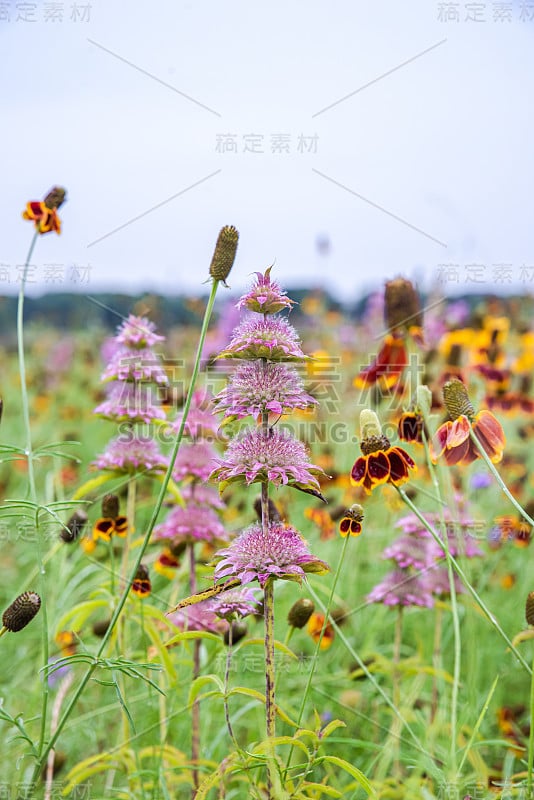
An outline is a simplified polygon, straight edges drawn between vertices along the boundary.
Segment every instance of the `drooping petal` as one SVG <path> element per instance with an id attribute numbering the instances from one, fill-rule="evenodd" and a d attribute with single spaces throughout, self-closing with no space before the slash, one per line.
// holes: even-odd
<path id="1" fill-rule="evenodd" d="M 380 451 L 370 454 L 367 458 L 367 473 L 373 484 L 380 484 L 386 482 L 390 475 L 390 462 L 388 457 L 384 451 Z"/>
<path id="2" fill-rule="evenodd" d="M 379 379 L 384 383 L 387 388 L 394 386 L 397 382 L 404 369 L 408 365 L 406 346 L 405 348 L 404 339 L 396 336 L 388 335 L 385 340 L 378 354 L 372 363 L 367 367 L 361 370 L 354 380 L 354 385 L 360 388 L 376 384 Z"/>
<path id="3" fill-rule="evenodd" d="M 390 481 L 394 484 L 402 483 L 408 479 L 408 467 L 398 448 L 393 448 L 388 453 L 388 457 L 391 465 L 390 474 Z"/>
<path id="4" fill-rule="evenodd" d="M 367 461 L 365 457 L 361 456 L 356 460 L 353 466 L 351 472 L 350 480 L 353 485 L 358 486 L 362 484 L 364 480 L 367 468 Z"/>
<path id="5" fill-rule="evenodd" d="M 455 448 L 460 445 L 468 439 L 470 430 L 469 422 L 466 416 L 462 415 L 452 422 L 448 432 L 447 443 L 446 442 L 447 449 Z"/>
<path id="6" fill-rule="evenodd" d="M 449 420 L 440 426 L 432 438 L 429 447 L 430 456 L 433 463 L 435 463 L 445 450 L 449 433 L 449 430 L 452 423 Z"/>
<path id="7" fill-rule="evenodd" d="M 476 416 L 473 425 L 473 429 L 478 439 L 484 438 L 486 443 L 491 448 L 492 454 L 487 450 L 485 444 L 483 443 L 484 448 L 490 457 L 493 455 L 499 455 L 499 462 L 502 457 L 502 453 L 506 442 L 504 432 L 500 423 L 490 411 L 482 410 Z"/>

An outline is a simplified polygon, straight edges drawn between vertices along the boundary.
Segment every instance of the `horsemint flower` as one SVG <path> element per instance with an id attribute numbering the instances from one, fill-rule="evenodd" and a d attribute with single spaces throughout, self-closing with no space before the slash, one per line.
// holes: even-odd
<path id="1" fill-rule="evenodd" d="M 288 297 L 286 292 L 282 290 L 277 281 L 271 281 L 270 275 L 272 267 L 269 267 L 264 273 L 256 272 L 256 280 L 250 290 L 240 298 L 236 306 L 238 308 L 245 308 L 251 311 L 267 314 L 277 313 L 285 308 L 291 309 L 295 302 Z"/>
<path id="2" fill-rule="evenodd" d="M 36 230 L 40 234 L 44 234 L 53 231 L 60 235 L 61 229 L 61 221 L 57 213 L 57 209 L 65 202 L 66 193 L 64 189 L 60 187 L 54 187 L 47 195 L 43 201 L 31 201 L 27 203 L 26 208 L 22 214 L 24 219 L 34 221 Z"/>
<path id="3" fill-rule="evenodd" d="M 216 411 L 224 411 L 225 417 L 240 418 L 250 415 L 257 416 L 263 412 L 279 415 L 298 409 L 305 409 L 308 405 L 318 403 L 315 399 L 304 391 L 303 381 L 294 367 L 281 363 L 262 363 L 259 359 L 239 365 L 230 378 L 228 386 L 215 397 Z"/>
<path id="4" fill-rule="evenodd" d="M 130 431 L 126 436 L 120 435 L 109 442 L 104 452 L 96 458 L 92 465 L 95 469 L 110 470 L 118 473 L 131 474 L 142 470 L 146 472 L 164 472 L 167 466 L 167 459 L 162 455 L 156 442 L 149 437 L 138 435 Z"/>
<path id="5" fill-rule="evenodd" d="M 397 569 L 391 572 L 378 584 L 372 590 L 367 596 L 368 602 L 379 603 L 389 606 L 419 606 L 431 608 L 434 604 L 432 593 L 429 583 L 425 576 L 418 573 L 413 573 L 407 570 Z"/>
<path id="6" fill-rule="evenodd" d="M 369 366 L 363 368 L 354 380 L 355 387 L 362 388 L 379 382 L 386 388 L 391 388 L 398 382 L 405 368 L 408 364 L 408 356 L 405 342 L 407 333 L 411 335 L 418 344 L 422 344 L 423 340 L 422 325 L 422 313 L 418 295 L 412 283 L 405 279 L 400 277 L 386 283 L 384 302 L 385 320 L 388 331 L 381 348 L 376 357 Z"/>
<path id="7" fill-rule="evenodd" d="M 231 441 L 226 451 L 224 460 L 218 460 L 220 466 L 212 472 L 210 478 L 221 482 L 220 488 L 224 489 L 226 485 L 235 482 L 243 482 L 249 485 L 253 483 L 270 481 L 276 485 L 284 484 L 321 498 L 317 476 L 325 476 L 323 470 L 309 461 L 304 444 L 287 432 L 277 431 L 271 428 L 266 431 L 262 429 L 251 430 Z"/>
<path id="8" fill-rule="evenodd" d="M 414 461 L 404 449 L 396 446 L 391 446 L 389 439 L 383 434 L 377 415 L 371 410 L 365 409 L 361 412 L 360 419 L 361 440 L 360 445 L 362 455 L 355 462 L 352 469 L 350 479 L 353 486 L 362 486 L 369 495 L 375 486 L 388 482 L 397 486 L 408 480 L 410 470 L 416 470 L 417 468 Z"/>
<path id="9" fill-rule="evenodd" d="M 300 362 L 309 360 L 300 347 L 300 340 L 294 327 L 283 319 L 267 317 L 262 319 L 255 316 L 246 319 L 236 328 L 229 344 L 216 358 L 251 359 L 265 358 L 270 361 Z"/>
<path id="10" fill-rule="evenodd" d="M 215 569 L 214 578 L 238 578 L 243 585 L 257 579 L 263 588 L 270 578 L 275 578 L 300 582 L 306 573 L 323 573 L 329 570 L 328 565 L 311 554 L 305 541 L 295 528 L 278 523 L 271 523 L 265 534 L 260 524 L 253 524 L 242 533 L 226 548 L 215 553 L 220 560 Z"/>
<path id="11" fill-rule="evenodd" d="M 505 443 L 505 436 L 501 425 L 490 411 L 484 410 L 475 413 L 465 386 L 462 381 L 455 378 L 444 384 L 443 389 L 444 402 L 450 418 L 438 428 L 430 444 L 430 455 L 434 464 L 442 454 L 448 465 L 468 465 L 481 456 L 470 435 L 470 428 L 493 464 L 502 460 Z"/>

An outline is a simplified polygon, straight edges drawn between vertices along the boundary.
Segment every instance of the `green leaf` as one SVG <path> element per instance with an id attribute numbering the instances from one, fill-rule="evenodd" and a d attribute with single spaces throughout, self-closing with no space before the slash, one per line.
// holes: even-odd
<path id="1" fill-rule="evenodd" d="M 335 756 L 325 756 L 318 759 L 316 763 L 325 762 L 330 763 L 342 769 L 350 774 L 367 793 L 371 797 L 376 798 L 377 797 L 368 780 L 360 770 L 345 760 Z"/>

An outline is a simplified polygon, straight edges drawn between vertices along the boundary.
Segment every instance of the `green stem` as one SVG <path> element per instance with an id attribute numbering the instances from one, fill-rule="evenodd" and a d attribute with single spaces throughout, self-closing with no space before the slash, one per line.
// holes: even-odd
<path id="1" fill-rule="evenodd" d="M 265 651 L 265 673 L 266 695 L 266 734 L 268 739 L 273 739 L 276 734 L 275 724 L 276 720 L 275 689 L 275 664 L 274 659 L 275 655 L 274 642 L 274 580 L 269 577 L 264 588 L 264 609 L 265 631 L 264 647 Z M 267 795 L 270 800 L 274 797 L 272 793 L 271 763 L 267 763 Z"/>
<path id="2" fill-rule="evenodd" d="M 344 539 L 332 586 L 325 611 L 323 624 L 316 645 L 311 667 L 301 702 L 297 723 L 300 727 L 302 720 L 307 700 L 311 687 L 316 667 L 318 663 L 321 644 L 326 628 L 329 622 L 332 605 L 334 600 L 335 592 L 344 560 L 349 538 L 347 535 Z M 291 745 L 286 763 L 286 767 L 285 774 L 287 775 L 294 747 Z"/>
<path id="3" fill-rule="evenodd" d="M 467 576 L 454 557 L 449 555 L 452 566 L 479 607 L 483 612 L 491 624 L 502 638 L 529 675 L 533 674 L 530 666 L 509 638 L 497 620 L 468 580 Z M 440 547 L 446 552 L 447 546 L 445 542 L 441 540 L 438 534 L 406 494 L 404 490 L 399 487 L 395 487 L 405 503 L 413 512 Z"/>
<path id="4" fill-rule="evenodd" d="M 505 494 L 521 516 L 534 528 L 534 519 L 524 510 L 520 504 L 512 494 L 504 482 L 502 478 L 486 452 L 480 443 L 472 427 L 470 429 L 470 437 L 477 448 L 481 456 L 486 463 L 491 473 L 492 473 L 504 494 Z"/>
<path id="5" fill-rule="evenodd" d="M 183 437 L 185 427 L 200 366 L 202 352 L 215 300 L 219 281 L 214 281 L 212 286 L 203 321 L 189 388 L 184 406 L 183 413 L 175 444 L 170 459 L 167 471 L 162 481 L 160 491 L 146 530 L 145 536 L 132 569 L 130 578 L 121 596 L 113 614 L 108 628 L 102 640 L 93 664 L 87 669 L 63 714 L 53 735 L 44 749 L 38 762 L 35 766 L 31 782 L 33 784 L 38 781 L 44 763 L 50 750 L 54 746 L 77 702 L 98 666 L 98 661 L 102 655 L 109 641 L 126 602 L 132 582 L 146 551 L 166 495 L 168 486 Z"/>
<path id="6" fill-rule="evenodd" d="M 31 241 L 23 271 L 18 299 L 17 314 L 17 336 L 18 364 L 21 387 L 21 403 L 26 442 L 26 453 L 28 468 L 28 478 L 29 498 L 32 503 L 37 503 L 37 495 L 34 466 L 29 404 L 26 373 L 24 345 L 24 311 L 25 289 L 30 262 L 40 232 L 38 227 Z M 49 656 L 47 600 L 47 590 L 45 576 L 43 545 L 39 529 L 38 513 L 36 515 L 36 544 L 39 579 L 39 588 L 41 600 L 42 634 L 42 646 L 44 667 L 48 664 Z M 46 731 L 49 692 L 48 679 L 43 680 L 43 692 L 39 741 L 37 750 L 43 763 L 43 753 Z"/>
<path id="7" fill-rule="evenodd" d="M 406 719 L 405 719 L 373 675 L 369 670 L 359 655 L 350 643 L 333 618 L 330 622 L 337 635 L 343 643 L 348 652 L 354 660 L 386 704 L 398 718 L 402 725 L 409 733 L 419 752 L 432 759 L 434 758 L 429 752 L 424 749 L 415 733 Z M 309 591 L 313 599 L 326 615 L 326 609 L 319 597 L 310 584 L 308 584 Z"/>
<path id="8" fill-rule="evenodd" d="M 191 713 L 191 757 L 193 765 L 193 789 L 192 794 L 193 800 L 198 790 L 199 784 L 199 777 L 198 764 L 200 756 L 200 701 L 197 697 L 193 703 Z M 190 594 L 195 594 L 197 590 L 196 569 L 195 552 L 194 545 L 191 541 L 188 545 L 189 561 L 189 586 Z M 200 641 L 196 639 L 193 643 L 193 673 L 192 678 L 194 682 L 200 676 Z"/>
<path id="9" fill-rule="evenodd" d="M 454 578 L 453 566 L 449 543 L 446 521 L 444 516 L 440 485 L 435 467 L 431 460 L 427 437 L 423 435 L 426 458 L 429 471 L 439 503 L 438 504 L 442 538 L 446 558 L 452 616 L 454 640 L 454 653 L 453 682 L 451 696 L 451 732 L 450 753 L 453 782 L 456 781 L 457 769 L 457 733 L 458 703 L 461 667 L 461 653 L 462 647 L 456 588 Z"/>
<path id="10" fill-rule="evenodd" d="M 530 692 L 530 730 L 529 739 L 527 785 L 527 800 L 532 800 L 533 796 L 532 788 L 533 780 L 534 747 L 534 660 L 533 662 Z"/>

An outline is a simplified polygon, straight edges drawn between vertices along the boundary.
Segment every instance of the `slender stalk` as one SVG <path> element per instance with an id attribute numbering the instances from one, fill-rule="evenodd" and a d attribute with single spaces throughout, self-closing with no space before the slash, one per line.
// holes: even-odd
<path id="1" fill-rule="evenodd" d="M 441 645 L 443 626 L 443 609 L 440 607 L 436 607 L 436 614 L 434 631 L 433 655 L 432 660 L 434 672 L 432 686 L 432 696 L 430 721 L 433 722 L 437 713 L 438 699 L 438 684 L 437 673 L 441 668 Z"/>
<path id="2" fill-rule="evenodd" d="M 229 683 L 233 641 L 233 622 L 229 621 L 228 640 L 228 648 L 226 658 L 224 681 L 224 710 L 226 723 L 229 735 L 236 749 L 240 749 L 232 727 L 230 716 L 228 700 Z"/>
<path id="3" fill-rule="evenodd" d="M 457 735 L 458 703 L 461 667 L 461 655 L 462 647 L 456 588 L 452 560 L 446 523 L 444 515 L 441 491 L 436 469 L 430 457 L 430 453 L 426 437 L 423 435 L 427 463 L 429 471 L 439 503 L 438 504 L 442 538 L 446 557 L 454 638 L 454 653 L 453 682 L 451 696 L 451 738 L 450 748 L 451 768 L 453 775 L 453 781 L 456 781 L 457 769 Z"/>
<path id="4" fill-rule="evenodd" d="M 191 713 L 191 757 L 194 765 L 193 772 L 193 799 L 198 791 L 199 783 L 198 763 L 200 756 L 200 702 L 198 698 L 193 703 Z M 193 543 L 188 543 L 190 577 L 189 575 L 189 588 L 190 594 L 195 594 L 197 590 L 196 569 L 195 552 Z M 195 640 L 193 644 L 193 682 L 200 676 L 200 640 Z"/>
<path id="5" fill-rule="evenodd" d="M 503 492 L 514 506 L 520 515 L 534 528 L 534 519 L 526 512 L 507 487 L 495 466 L 491 461 L 488 455 L 480 443 L 472 427 L 470 429 L 470 437 L 477 448 L 481 456 L 486 463 L 491 473 L 492 473 Z"/>
<path id="6" fill-rule="evenodd" d="M 397 708 L 400 704 L 400 677 L 399 666 L 401 658 L 402 634 L 403 608 L 402 606 L 398 606 L 394 637 L 393 664 L 393 701 Z"/>
<path id="7" fill-rule="evenodd" d="M 29 498 L 32 503 L 37 503 L 37 494 L 35 478 L 31 429 L 24 349 L 24 310 L 25 290 L 29 266 L 36 243 L 40 232 L 38 227 L 32 238 L 24 266 L 18 298 L 17 315 L 17 335 L 18 365 L 21 388 L 21 404 L 26 443 L 26 453 L 28 469 L 28 482 Z M 37 560 L 39 576 L 39 589 L 41 600 L 42 634 L 42 649 L 44 667 L 48 664 L 49 659 L 47 597 L 47 589 L 45 575 L 43 544 L 39 529 L 38 513 L 36 513 L 35 524 Z M 39 742 L 37 750 L 44 764 L 43 750 L 46 734 L 49 691 L 48 681 L 44 679 L 43 684 L 43 691 Z"/>
<path id="8" fill-rule="evenodd" d="M 23 331 L 24 311 L 25 289 L 29 265 L 40 231 L 36 230 L 32 239 L 24 267 L 19 291 L 17 313 L 17 330 L 18 364 L 21 386 L 21 403 L 26 442 L 26 454 L 28 466 L 28 481 L 30 500 L 35 503 L 37 498 L 35 479 L 29 407 L 26 375 L 24 345 Z"/>
<path id="9" fill-rule="evenodd" d="M 388 706 L 398 718 L 411 737 L 418 751 L 432 759 L 434 758 L 429 752 L 424 749 L 415 733 L 408 722 L 403 716 L 371 672 L 351 644 L 337 623 L 332 619 L 330 623 L 338 636 L 351 656 L 358 665 L 374 688 Z M 309 591 L 314 601 L 323 611 L 326 615 L 326 608 L 319 597 L 310 584 L 308 584 Z"/>
<path id="10" fill-rule="evenodd" d="M 276 681 L 274 655 L 275 657 L 274 642 L 274 580 L 269 578 L 266 583 L 264 589 L 264 603 L 265 637 L 264 641 L 265 657 L 266 701 L 266 730 L 267 738 L 271 739 L 275 737 L 276 731 L 275 679 Z M 274 797 L 272 793 L 272 783 L 270 774 L 271 770 L 269 763 L 267 766 L 267 788 L 269 800 Z"/>
<path id="11" fill-rule="evenodd" d="M 527 800 L 532 800 L 533 796 L 533 792 L 532 788 L 533 784 L 534 745 L 534 660 L 533 662 L 530 692 L 530 729 L 528 755 L 527 780 Z"/>
<path id="12" fill-rule="evenodd" d="M 350 536 L 344 537 L 344 539 L 332 586 L 324 614 L 324 621 L 316 645 L 314 655 L 312 661 L 310 670 L 301 702 L 297 723 L 300 727 L 302 720 L 307 700 L 310 691 L 318 660 L 322 640 L 328 623 L 337 585 L 341 570 L 343 564 L 348 543 Z M 291 745 L 286 763 L 285 775 L 287 774 L 294 748 Z M 289 632 L 292 632 L 292 627 Z"/>
<path id="13" fill-rule="evenodd" d="M 161 484 L 160 491 L 147 526 L 146 533 L 131 571 L 131 576 L 118 602 L 113 614 L 108 628 L 103 638 L 93 663 L 82 677 L 78 686 L 58 723 L 57 729 L 48 742 L 35 766 L 31 782 L 35 783 L 38 779 L 44 762 L 59 736 L 85 688 L 98 666 L 98 662 L 106 648 L 127 600 L 130 588 L 138 568 L 144 556 L 166 495 L 168 486 L 183 437 L 185 427 L 200 366 L 202 352 L 216 296 L 219 281 L 213 281 L 211 291 L 205 312 L 190 383 L 176 440 L 170 459 L 168 468 Z"/>
<path id="14" fill-rule="evenodd" d="M 530 666 L 515 646 L 505 632 L 498 621 L 486 605 L 480 596 L 473 587 L 464 571 L 453 556 L 450 554 L 450 561 L 454 569 L 477 604 L 483 612 L 491 624 L 502 638 L 529 675 L 533 674 L 532 670 Z M 413 512 L 442 549 L 447 553 L 447 546 L 432 526 L 428 522 L 419 510 L 406 494 L 404 490 L 400 487 L 395 487 L 405 503 Z"/>

